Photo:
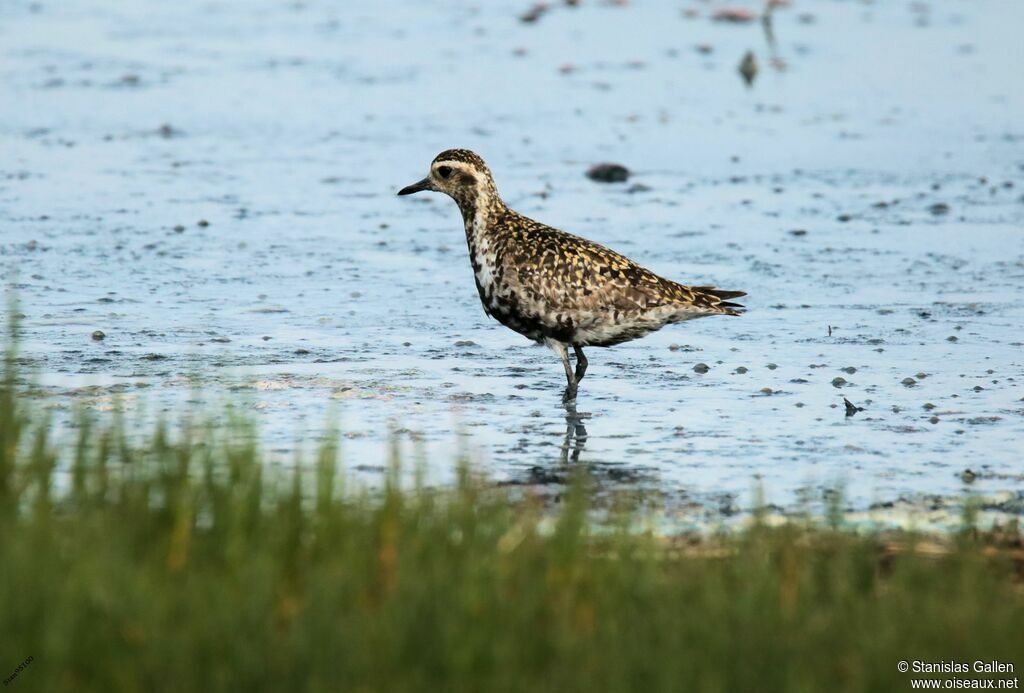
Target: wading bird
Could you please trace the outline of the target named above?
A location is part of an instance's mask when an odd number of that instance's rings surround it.
[[[712,315],[740,315],[744,307],[728,300],[746,295],[743,291],[727,291],[708,286],[688,286],[660,277],[627,258],[595,242],[552,228],[509,209],[499,196],[488,167],[476,153],[462,148],[443,151],[432,161],[427,177],[398,191],[398,196],[424,191],[443,192],[456,201],[462,214],[475,281],[486,314],[529,339],[546,344],[560,356],[567,380],[563,401],[573,401],[588,364],[582,347],[595,346],[606,347],[636,339],[669,324]],[[574,371],[568,353],[570,346],[577,357]]]

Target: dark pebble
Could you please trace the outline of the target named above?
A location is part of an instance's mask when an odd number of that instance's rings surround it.
[[[630,171],[623,165],[611,163],[602,163],[594,166],[589,169],[586,174],[588,178],[597,182],[610,183],[624,182],[630,177]]]
[[[693,367],[693,371],[697,373],[702,374],[709,372],[709,366],[702,362],[697,364]]]
[[[92,333],[91,338],[96,341],[102,341],[106,336],[104,332],[100,330],[97,330]]]

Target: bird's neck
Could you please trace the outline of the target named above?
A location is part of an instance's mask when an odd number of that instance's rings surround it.
[[[507,212],[507,208],[492,186],[482,187],[467,194],[455,198],[463,218],[471,254],[485,241],[495,226],[494,222]]]

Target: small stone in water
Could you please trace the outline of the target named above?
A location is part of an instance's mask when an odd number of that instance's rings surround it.
[[[623,165],[611,163],[602,163],[591,167],[587,172],[587,177],[597,182],[610,183],[624,182],[630,177],[630,171]]]
[[[911,377],[907,377],[901,381],[904,386],[911,387],[917,384],[917,381]]]
[[[91,338],[96,341],[102,341],[106,336],[104,332],[100,330],[97,330],[92,333]]]
[[[709,366],[702,362],[697,364],[693,368],[694,372],[701,374],[707,373],[709,370]]]
[[[197,222],[198,227],[208,227],[210,224],[207,220],[203,219],[202,219]]]
[[[832,380],[833,387],[839,388],[847,384],[847,381],[843,378],[838,376]]]

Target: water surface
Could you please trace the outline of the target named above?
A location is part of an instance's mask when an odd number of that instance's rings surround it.
[[[299,441],[314,441],[337,416],[346,434],[345,458],[369,480],[379,474],[391,431],[422,446],[438,481],[447,480],[462,435],[478,464],[497,480],[555,493],[571,464],[590,464],[605,487],[630,486],[667,498],[683,523],[718,522],[750,507],[755,478],[782,513],[821,502],[836,482],[845,486],[846,507],[855,518],[954,517],[966,469],[989,511],[1024,513],[1024,356],[1024,97],[1020,77],[1024,5],[1013,0],[933,3],[798,2],[774,12],[770,37],[761,23],[713,22],[714,2],[556,5],[532,24],[519,21],[530,4],[399,2],[356,7],[324,2],[68,2],[13,2],[0,9],[0,148],[0,262],[25,314],[23,353],[56,410],[143,406],[151,417],[242,391],[272,450],[285,457]],[[560,405],[563,371],[554,356],[486,318],[478,304],[457,208],[440,196],[394,197],[397,188],[421,178],[436,152],[455,146],[475,149],[489,162],[506,201],[521,212],[611,246],[670,278],[748,291],[748,315],[689,322],[612,349],[593,349],[577,408],[585,413],[586,445]],[[620,162],[634,173],[624,185],[597,184],[583,176],[590,164]],[[761,68],[749,88],[736,70],[748,49]],[[844,397],[865,410],[845,417]]]

